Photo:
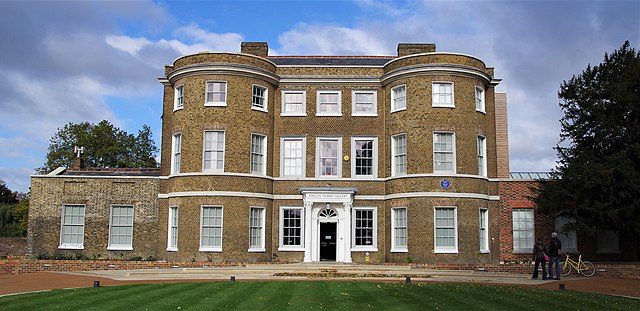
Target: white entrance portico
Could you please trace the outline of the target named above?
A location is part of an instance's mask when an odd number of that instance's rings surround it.
[[[299,191],[303,194],[304,206],[304,262],[317,262],[322,260],[352,263],[351,250],[351,213],[353,201],[353,197],[357,190],[356,188],[300,188]]]

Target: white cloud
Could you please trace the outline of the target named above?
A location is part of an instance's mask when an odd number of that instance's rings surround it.
[[[105,40],[110,46],[114,48],[128,53],[134,56],[136,56],[142,47],[151,43],[150,41],[145,38],[132,38],[127,36],[121,35],[107,35]]]
[[[365,29],[357,29],[328,25],[313,25],[302,23],[297,25],[291,30],[285,32],[280,35],[278,40],[281,46],[278,50],[273,49],[273,54],[282,54],[305,55],[311,54],[316,55],[380,55],[389,53],[388,46],[378,40],[375,34]]]

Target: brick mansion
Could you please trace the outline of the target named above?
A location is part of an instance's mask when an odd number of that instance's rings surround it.
[[[494,76],[494,69],[476,57],[455,53],[437,52],[435,44],[399,44],[396,56],[270,56],[266,42],[243,42],[240,53],[204,53],[182,56],[166,67],[160,82],[164,87],[162,122],[161,165],[159,169],[60,168],[48,174],[32,176],[28,237],[29,255],[64,254],[113,259],[138,257],[172,261],[403,263],[495,263],[529,259],[536,237],[547,240],[550,233],[563,224],[563,217],[551,218],[535,214],[535,205],[527,198],[540,175],[522,174],[512,177],[509,164],[506,93],[495,92],[500,80]],[[617,238],[611,233],[593,251],[618,250]],[[576,235],[562,235],[566,249],[578,249]]]

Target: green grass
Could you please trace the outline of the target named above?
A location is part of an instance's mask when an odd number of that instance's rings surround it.
[[[307,281],[303,282],[222,282],[147,284],[61,290],[10,296],[0,298],[0,310],[145,310],[424,310],[428,309],[451,310],[633,310],[640,310],[640,300],[581,292],[473,284],[442,284],[438,283],[418,284],[359,282],[339,282]]]

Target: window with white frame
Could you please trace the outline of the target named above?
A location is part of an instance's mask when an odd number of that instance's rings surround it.
[[[559,216],[555,218],[554,225],[555,231],[558,235],[558,238],[561,242],[562,250],[565,251],[573,251],[573,252],[577,251],[577,237],[575,231],[564,232],[564,226],[574,221],[570,217],[564,216]]]
[[[482,208],[479,211],[479,237],[480,253],[489,253],[489,245],[488,222],[488,209]]]
[[[174,174],[179,174],[180,172],[181,154],[181,137],[182,137],[181,133],[177,133],[172,136],[172,143],[171,166],[171,173]]]
[[[257,85],[253,85],[252,90],[252,109],[256,110],[265,111],[265,113],[268,109],[268,88]]]
[[[534,242],[534,213],[533,209],[512,209],[512,224],[513,248],[514,252],[530,253],[533,248]]]
[[[449,82],[434,82],[432,85],[432,107],[454,107],[454,102],[453,83]]]
[[[406,85],[402,85],[392,88],[391,93],[391,112],[399,111],[407,109],[406,108]]]
[[[184,85],[180,85],[174,88],[174,110],[182,109],[184,105]]]
[[[302,137],[283,137],[281,140],[281,173],[280,177],[305,177],[306,163],[306,138]]]
[[[341,91],[331,90],[317,90],[317,105],[316,116],[341,116]]]
[[[486,147],[486,138],[482,136],[477,136],[477,157],[478,171],[478,175],[482,176],[487,177],[487,170]]]
[[[377,178],[378,141],[376,137],[352,137],[351,142],[351,176],[354,178]]]
[[[250,172],[253,174],[257,174],[266,175],[266,136],[257,134],[251,134],[251,148]]]
[[[352,228],[353,242],[352,247],[356,250],[366,250],[377,251],[377,209],[374,207],[353,207],[353,216]]]
[[[62,205],[62,212],[60,242],[59,248],[64,249],[83,249],[85,218],[85,205],[70,204],[70,205]]]
[[[483,112],[485,112],[485,93],[484,89],[476,85],[475,90],[475,91],[476,111]]]
[[[249,252],[265,252],[265,208],[261,207],[250,207],[250,216],[249,225],[250,229],[249,236]]]
[[[401,134],[399,135],[392,136],[391,146],[392,148],[392,176],[405,175],[407,172],[407,145],[406,134]]]
[[[125,205],[112,205],[111,208],[110,227],[109,232],[109,245],[108,250],[132,250],[133,248],[132,243],[134,215],[134,207]]]
[[[225,131],[204,131],[203,158],[203,171],[223,172],[224,168],[224,161],[225,139]]]
[[[281,116],[306,116],[306,91],[292,91],[282,91],[282,107]]]
[[[169,207],[168,224],[168,236],[167,251],[178,251],[178,206],[173,206]]]
[[[377,116],[377,92],[374,90],[352,90],[352,116]]]
[[[316,159],[316,177],[330,177],[341,178],[341,160],[342,138],[317,138],[316,143],[316,148],[317,154]]]
[[[450,173],[455,174],[455,137],[454,133],[433,133],[433,153],[434,169],[434,173]]]
[[[280,207],[280,221],[279,228],[280,244],[279,251],[285,251],[290,250],[299,251],[304,250],[304,239],[303,232],[304,234],[303,221],[303,211],[302,207]]]
[[[403,207],[397,208],[391,208],[391,225],[392,229],[391,236],[391,252],[408,252],[408,241],[407,218],[407,208]]]
[[[201,218],[200,251],[214,251],[218,252],[222,251],[222,240],[223,218],[223,208],[220,206],[201,206]]]
[[[207,81],[206,83],[205,106],[225,106],[227,105],[226,101],[227,97],[227,83],[223,81]]]
[[[437,253],[458,253],[457,228],[457,209],[454,207],[434,207],[434,217],[435,221],[434,228],[435,231],[434,236],[434,243],[435,247],[434,251]]]

